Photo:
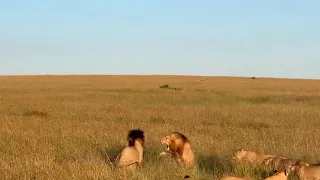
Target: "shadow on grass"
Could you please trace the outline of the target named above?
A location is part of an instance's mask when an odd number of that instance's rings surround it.
[[[200,171],[207,174],[213,174],[216,176],[220,176],[224,174],[225,173],[232,172],[233,166],[232,162],[226,158],[222,158],[215,155],[211,155],[207,156],[203,155],[199,155],[197,158],[199,171]]]
[[[263,179],[272,175],[275,172],[265,170],[260,167],[256,166],[252,166],[240,163],[236,163],[231,159],[227,157],[220,157],[216,155],[199,155],[197,159],[198,163],[198,168],[200,172],[208,175],[212,175],[216,178],[220,178],[223,176],[229,176],[246,177],[250,177],[259,179]]]
[[[276,172],[270,171],[265,169],[260,166],[254,165],[244,164],[240,164],[238,163],[233,170],[233,172],[232,174],[239,177],[248,177],[258,179],[264,179],[268,177],[273,175]]]
[[[99,146],[101,147],[96,147],[96,151],[99,157],[105,161],[105,163],[111,167],[113,167],[114,163],[115,160],[117,155],[121,152],[124,147],[125,146],[119,146],[107,147],[103,147]]]

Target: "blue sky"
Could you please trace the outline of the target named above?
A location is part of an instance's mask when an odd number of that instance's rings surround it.
[[[168,74],[234,76],[252,76],[302,78],[320,78],[320,1],[272,0],[197,0],[163,0],[159,1],[143,0],[130,1],[126,0],[110,1],[106,0],[80,1],[70,0],[66,1],[58,0],[53,1],[35,0],[2,0],[0,4],[0,74],[150,74]]]

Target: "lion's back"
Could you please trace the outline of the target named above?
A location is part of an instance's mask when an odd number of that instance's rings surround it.
[[[136,163],[134,162],[139,162],[139,152],[133,147],[127,147],[122,150],[122,151],[116,158],[115,163],[117,167],[125,166],[129,164]]]

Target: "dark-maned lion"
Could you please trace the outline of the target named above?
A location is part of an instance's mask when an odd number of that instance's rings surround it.
[[[143,131],[139,129],[134,129],[129,131],[127,138],[128,142],[128,146],[123,149],[117,156],[115,160],[115,166],[127,169],[134,170],[142,163],[143,159],[144,148],[144,144],[145,140]]]

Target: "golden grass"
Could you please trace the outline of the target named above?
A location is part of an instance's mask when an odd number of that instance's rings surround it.
[[[216,77],[158,76],[1,76],[0,81],[0,113],[1,117],[0,136],[0,173],[1,179],[159,179],[181,179],[188,174],[193,179],[212,179],[227,175],[245,176],[257,178],[265,178],[269,173],[253,167],[242,166],[231,161],[232,154],[236,149],[241,148],[305,160],[311,163],[320,161],[320,82],[316,80],[308,80]],[[106,162],[106,156],[118,153],[126,144],[126,133],[133,128],[140,128],[145,131],[146,141],[145,158],[142,166],[136,174],[131,176],[111,169]],[[157,155],[165,148],[160,144],[160,138],[173,131],[182,132],[191,140],[198,164],[198,168],[192,171],[181,168],[169,159],[158,159]],[[166,83],[170,88],[158,88]]]

